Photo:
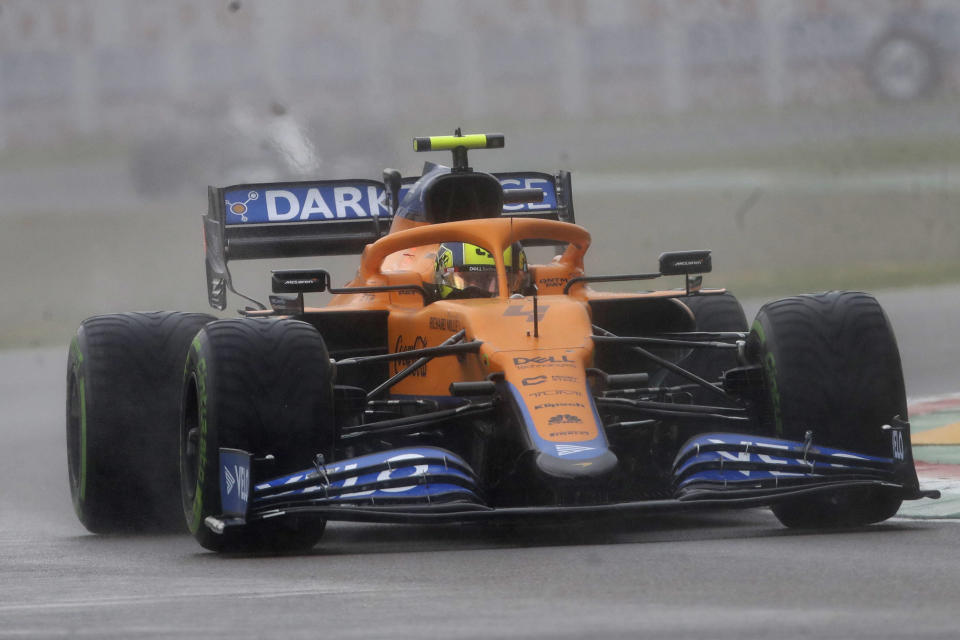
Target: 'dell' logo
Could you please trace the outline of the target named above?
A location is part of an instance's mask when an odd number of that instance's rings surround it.
[[[526,358],[528,357],[517,357],[513,358],[514,365],[522,365],[536,363],[536,364],[559,363],[564,362],[568,363],[573,362],[565,355],[559,357],[553,356],[542,356]]]

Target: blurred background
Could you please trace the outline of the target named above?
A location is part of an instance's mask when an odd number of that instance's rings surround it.
[[[0,0],[0,258],[3,267],[0,347],[65,343],[84,316],[117,310],[206,309],[200,217],[206,206],[206,185],[289,179],[379,177],[384,166],[417,175],[424,160],[448,162],[446,154],[413,154],[411,137],[464,131],[506,133],[505,150],[473,152],[472,166],[485,170],[572,170],[576,217],[595,237],[587,267],[594,273],[649,271],[663,250],[712,248],[715,270],[706,284],[729,287],[741,297],[769,297],[834,288],[880,289],[960,281],[960,0],[397,0],[393,1],[197,0]],[[265,299],[270,262],[235,266],[237,287]],[[344,282],[356,267],[356,257],[314,260]]]

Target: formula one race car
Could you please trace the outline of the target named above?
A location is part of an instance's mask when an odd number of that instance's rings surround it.
[[[176,312],[118,314],[84,321],[69,349],[67,435],[70,481],[76,513],[91,532],[183,526],[208,550],[305,549],[317,543],[328,520],[413,523],[643,516],[675,510],[767,506],[788,527],[847,527],[879,522],[895,514],[903,500],[937,496],[920,489],[913,464],[900,359],[891,326],[875,298],[860,292],[833,292],[787,298],[763,306],[749,330],[740,304],[728,291],[702,288],[702,274],[711,271],[710,251],[663,252],[655,273],[586,276],[583,266],[591,235],[574,222],[569,173],[482,173],[468,168],[468,149],[503,147],[503,135],[456,135],[414,139],[415,151],[452,150],[452,167],[427,163],[422,176],[406,179],[387,169],[383,181],[355,180],[241,185],[211,189],[204,223],[208,295],[213,308],[224,310],[228,291],[251,303],[234,320]],[[356,278],[337,289],[323,269],[273,270],[269,306],[235,291],[228,265],[230,260],[330,255],[363,252]],[[632,294],[596,291],[593,283],[649,280],[665,276],[680,277],[681,288]],[[332,293],[326,307],[307,307],[305,294]],[[543,264],[528,263],[527,254],[545,254]]]

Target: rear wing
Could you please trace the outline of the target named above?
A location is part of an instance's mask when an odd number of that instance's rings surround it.
[[[384,182],[361,179],[247,184],[208,188],[208,210],[203,219],[207,286],[209,305],[220,310],[226,309],[226,294],[228,290],[259,306],[263,305],[234,290],[228,264],[232,260],[361,254],[365,246],[388,233],[398,202],[419,177],[411,177],[395,183],[390,194]],[[570,173],[563,170],[556,174],[536,172],[515,172],[493,173],[505,190],[540,189],[543,193],[542,201],[505,204],[502,211],[504,216],[531,217],[574,222]]]

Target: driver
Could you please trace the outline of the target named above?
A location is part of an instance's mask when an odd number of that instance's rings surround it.
[[[440,298],[445,299],[483,298],[496,296],[498,292],[497,274],[493,255],[485,249],[476,245],[462,242],[449,242],[440,244],[436,254],[435,279]],[[529,281],[526,254],[518,241],[504,250],[504,258],[510,294],[522,293]]]

